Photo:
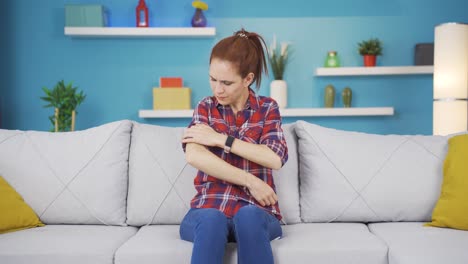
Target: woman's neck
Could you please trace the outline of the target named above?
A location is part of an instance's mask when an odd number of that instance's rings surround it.
[[[237,101],[230,105],[232,110],[234,112],[235,116],[239,110],[240,112],[244,108],[249,96],[249,88],[246,88],[244,92],[241,95]]]

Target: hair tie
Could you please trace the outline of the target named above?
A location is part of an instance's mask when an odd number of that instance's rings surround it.
[[[238,33],[238,36],[241,37],[248,39],[248,36],[244,33],[240,32],[242,33]]]

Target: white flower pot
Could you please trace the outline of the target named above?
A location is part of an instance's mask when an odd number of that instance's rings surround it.
[[[275,80],[271,82],[270,87],[270,97],[274,99],[278,104],[279,108],[286,108],[287,106],[287,83],[283,80]]]

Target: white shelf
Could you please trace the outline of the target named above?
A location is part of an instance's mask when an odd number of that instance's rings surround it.
[[[351,107],[349,108],[300,108],[280,109],[281,117],[296,117],[319,116],[371,116],[394,115],[394,107],[368,107],[364,108],[358,107]]]
[[[364,108],[358,107],[352,107],[350,108],[292,108],[280,109],[280,113],[282,117],[300,117],[323,116],[388,116],[394,114],[394,107],[368,107]],[[193,110],[139,110],[139,118],[191,118],[193,114]]]
[[[355,76],[378,75],[400,75],[423,74],[433,74],[433,65],[429,66],[387,66],[365,67],[351,67],[321,68],[317,68],[315,72],[315,76]]]
[[[208,37],[215,36],[216,32],[216,28],[212,27],[195,28],[193,27],[126,27],[65,27],[64,30],[65,35],[76,37]]]

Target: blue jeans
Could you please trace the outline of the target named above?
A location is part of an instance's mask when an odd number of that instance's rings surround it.
[[[220,211],[216,209],[190,209],[184,218],[180,226],[180,237],[184,240],[193,242],[193,249],[191,261],[192,264],[222,264],[226,245],[227,242],[237,242],[238,259],[238,263],[243,264],[254,264],[274,263],[270,241],[277,238],[281,237],[282,233],[281,227],[277,218],[265,211],[253,205],[248,205],[241,208],[233,218],[228,218]]]

